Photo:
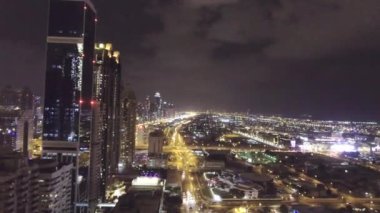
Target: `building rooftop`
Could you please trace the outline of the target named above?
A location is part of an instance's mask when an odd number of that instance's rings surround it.
[[[164,136],[164,132],[162,130],[158,129],[154,130],[154,131],[149,133],[149,136],[152,137],[163,137]]]
[[[144,213],[157,212],[159,211],[162,195],[162,190],[137,189],[131,189],[133,190],[128,190],[127,194],[121,196],[112,213],[122,213],[127,212],[131,213],[144,212]]]

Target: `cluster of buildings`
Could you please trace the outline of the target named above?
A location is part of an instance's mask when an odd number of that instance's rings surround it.
[[[29,150],[32,139],[40,136],[42,129],[42,118],[41,97],[35,96],[29,88],[12,88],[11,86],[7,86],[0,90],[0,145],[10,147],[14,150],[18,150],[30,156]]]
[[[305,119],[259,116],[252,116],[242,120],[243,125],[239,128],[239,132],[246,136],[275,147],[292,149],[310,152],[336,153],[349,152],[359,152],[365,157],[377,159],[380,149],[380,126],[375,122],[362,122],[340,121],[329,121]]]
[[[138,103],[137,109],[137,113],[139,120],[143,122],[166,118],[173,118],[175,115],[175,108],[174,104],[168,102],[162,99],[160,92],[156,92],[153,97],[147,96],[144,102],[142,103]]]

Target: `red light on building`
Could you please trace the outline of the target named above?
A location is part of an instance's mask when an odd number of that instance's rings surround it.
[[[90,105],[94,105],[96,103],[93,99],[90,103],[92,104]]]
[[[83,104],[83,100],[80,100],[79,103],[82,104]]]

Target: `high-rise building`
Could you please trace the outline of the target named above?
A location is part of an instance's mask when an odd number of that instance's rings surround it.
[[[5,147],[1,147],[0,152],[0,212],[39,212],[38,205],[39,200],[34,198],[39,197],[38,189],[35,185],[39,183],[36,179],[36,170],[29,167],[28,163],[27,158],[23,157],[21,153],[10,150]]]
[[[163,152],[164,141],[165,139],[164,134],[162,130],[156,130],[154,131],[149,133],[149,139],[148,150],[148,154],[152,156],[158,156],[162,154]]]
[[[65,164],[60,164],[53,160],[47,159],[37,159],[30,162],[30,167],[37,171],[36,174],[38,182],[39,204],[40,212],[70,212],[72,207],[71,206],[72,174],[72,170],[73,166],[72,164],[63,165]]]
[[[26,212],[30,213],[47,212],[71,212],[71,191],[72,165],[62,165],[53,160],[47,160],[43,159],[28,161],[28,159],[19,152],[15,152],[1,146],[0,153],[0,212]]]
[[[95,49],[94,72],[95,77],[94,78],[96,82],[95,90],[97,105],[99,108],[99,119],[98,126],[101,140],[100,151],[101,154],[100,159],[101,164],[100,177],[100,197],[104,202],[106,189],[110,182],[110,177],[117,172],[120,149],[120,114],[121,70],[120,60],[119,57],[120,53],[112,49],[112,44],[97,43]]]
[[[90,111],[91,107],[93,84],[93,70],[92,65],[94,49],[95,24],[96,20],[94,8],[90,1],[86,0],[71,1],[69,0],[50,0],[49,19],[47,42],[47,57],[46,70],[43,133],[43,152],[48,155],[56,156],[63,161],[65,156],[76,156],[79,146],[79,139],[87,134],[88,129],[79,129],[83,124],[78,121],[83,121],[82,115]]]
[[[87,174],[86,169],[79,170],[78,156],[81,150],[88,150],[91,139],[92,113],[94,102],[94,91],[93,68],[95,37],[96,12],[94,7],[90,0],[50,0],[49,9],[49,16],[47,42],[47,52],[44,105],[43,131],[42,136],[42,153],[45,158],[51,158],[55,159],[60,163],[73,163],[75,167],[74,172],[72,201],[88,202],[87,191],[78,191],[85,189],[86,182],[78,183],[80,171],[82,176]],[[87,181],[86,177],[82,180]]]
[[[38,138],[42,136],[42,132],[43,116],[43,108],[42,101],[40,96],[35,96],[34,99],[34,138]]]
[[[18,118],[17,122],[16,137],[16,150],[22,151],[22,152],[24,156],[29,158],[29,151],[31,148],[32,141],[33,137],[34,128],[34,114],[33,110],[24,110]]]
[[[131,89],[125,89],[122,94],[121,105],[121,129],[120,149],[119,168],[119,172],[123,172],[126,167],[131,167],[134,160],[135,147],[136,129],[136,114],[137,102],[135,94]]]
[[[156,92],[154,96],[154,103],[153,101],[155,108],[155,117],[157,118],[161,118],[162,116],[162,101],[161,94],[158,92]]]
[[[144,107],[144,113],[143,120],[147,121],[151,119],[151,105],[150,96],[147,96],[145,100]]]

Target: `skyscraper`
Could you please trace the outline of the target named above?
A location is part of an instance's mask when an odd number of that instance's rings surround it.
[[[148,154],[152,156],[158,156],[162,154],[163,150],[164,143],[165,137],[163,131],[159,129],[157,129],[149,133],[149,141],[148,150]]]
[[[80,131],[80,126],[87,126],[79,121],[84,121],[82,117],[90,111],[93,96],[92,92],[93,88],[93,69],[92,65],[94,50],[95,24],[96,20],[95,13],[95,8],[89,0],[79,0],[75,1],[65,0],[50,0],[47,46],[47,61],[46,66],[44,120],[43,125],[43,154],[55,156],[61,161],[70,161],[71,157],[77,155],[80,138],[85,143],[87,139],[82,136],[88,135],[86,128]]]
[[[155,110],[156,118],[161,118],[162,116],[162,101],[161,94],[158,92],[156,92],[154,96],[154,100]]]
[[[151,119],[151,105],[150,96],[147,96],[144,103],[144,115],[143,117],[145,121],[147,121]]]
[[[123,172],[126,167],[131,167],[134,159],[135,147],[135,143],[136,121],[136,114],[137,102],[135,94],[131,89],[124,89],[122,94],[121,105],[121,132],[120,145],[119,172]]]
[[[120,139],[120,111],[121,69],[119,58],[120,53],[112,49],[112,44],[97,43],[95,49],[94,72],[94,78],[96,82],[95,87],[96,101],[99,108],[99,120],[98,125],[101,141],[100,147],[101,151],[100,162],[101,166],[100,179],[100,196],[101,200],[105,201],[105,192],[107,187],[110,183],[110,179],[111,175],[116,173],[117,171],[119,157]]]
[[[94,46],[96,17],[96,12],[94,7],[90,0],[51,0],[49,8],[49,20],[47,42],[47,56],[46,69],[44,110],[43,131],[42,135],[43,141],[43,155],[47,158],[52,158],[61,163],[74,163],[75,167],[75,174],[78,178],[79,170],[78,158],[79,152],[79,146],[83,149],[88,148],[91,138],[92,112],[94,94],[93,67]],[[86,203],[87,199],[78,196],[79,194],[87,196],[87,192],[81,193],[78,192],[79,188],[75,177],[74,186],[73,202],[79,201]]]

